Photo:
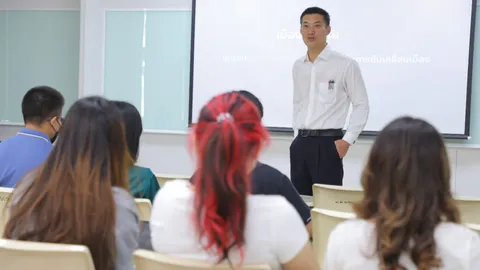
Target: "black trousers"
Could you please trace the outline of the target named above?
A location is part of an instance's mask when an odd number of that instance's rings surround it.
[[[291,180],[298,192],[302,195],[313,196],[312,187],[314,183],[342,186],[344,173],[343,166],[343,161],[340,157],[336,149],[335,140],[342,139],[343,135],[333,136],[302,136],[299,134],[293,141],[290,147],[290,164]]]

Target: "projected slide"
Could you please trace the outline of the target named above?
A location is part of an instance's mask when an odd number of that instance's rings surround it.
[[[396,116],[409,115],[423,118],[433,123],[444,134],[462,135],[466,133],[468,79],[473,0],[411,0],[395,1],[373,0],[314,0],[283,1],[273,0],[197,0],[194,6],[195,12],[194,31],[192,96],[191,121],[196,122],[201,107],[214,95],[228,90],[246,89],[258,96],[264,105],[264,124],[269,127],[290,129],[292,125],[293,90],[292,69],[295,60],[305,56],[307,50],[300,33],[300,13],[309,6],[320,6],[330,13],[332,30],[327,41],[332,49],[353,58],[360,65],[367,88],[370,104],[370,116],[364,131],[378,131]]]

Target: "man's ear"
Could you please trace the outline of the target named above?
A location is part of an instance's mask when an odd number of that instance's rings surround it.
[[[327,34],[328,36],[331,32],[331,26],[327,26],[326,30],[327,28]]]
[[[62,126],[63,125],[63,121],[62,117],[58,116],[55,117],[55,121],[58,125]]]
[[[54,117],[51,117],[49,121],[50,125],[51,125],[55,124],[58,120],[58,117],[56,116],[52,116]]]

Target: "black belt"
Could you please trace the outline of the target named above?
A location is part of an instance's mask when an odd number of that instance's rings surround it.
[[[304,137],[309,137],[328,136],[342,136],[344,135],[342,129],[324,129],[314,130],[300,129],[298,133],[299,136]]]

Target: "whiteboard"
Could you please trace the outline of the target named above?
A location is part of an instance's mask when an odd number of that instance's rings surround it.
[[[269,127],[292,128],[293,87],[292,67],[295,60],[305,55],[306,49],[300,34],[300,16],[303,10],[311,6],[318,6],[328,11],[331,17],[332,31],[328,38],[328,43],[334,50],[352,57],[359,63],[367,88],[370,104],[370,115],[364,131],[379,131],[390,121],[399,116],[410,115],[428,120],[444,134],[461,135],[467,134],[469,93],[470,89],[469,63],[473,0],[412,0],[396,1],[370,0],[361,1],[351,0],[304,0],[300,1],[256,0],[203,0],[194,2],[194,45],[192,52],[191,106],[190,111],[191,122],[195,122],[203,105],[216,94],[229,90],[246,89],[258,96],[264,105],[264,124]]]

